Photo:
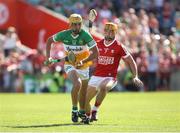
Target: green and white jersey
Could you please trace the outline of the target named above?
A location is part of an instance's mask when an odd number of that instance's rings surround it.
[[[62,42],[66,53],[67,55],[69,51],[70,51],[74,52],[76,56],[76,60],[79,61],[83,60],[84,59],[88,58],[88,57],[90,54],[89,49],[90,49],[95,46],[96,46],[96,42],[95,41],[89,33],[82,29],[81,29],[80,33],[76,36],[74,36],[72,35],[72,31],[70,30],[66,30],[59,32],[53,36],[53,40],[56,42]]]
[[[89,33],[82,29],[81,29],[80,33],[76,36],[74,36],[72,35],[72,31],[70,30],[66,30],[59,32],[53,36],[53,40],[56,42],[63,42],[64,48],[66,52],[72,51],[76,54],[83,52],[88,50],[96,45],[96,43],[92,37]]]

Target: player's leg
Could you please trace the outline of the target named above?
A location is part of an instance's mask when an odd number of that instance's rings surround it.
[[[106,96],[107,92],[111,89],[116,85],[116,81],[113,80],[108,78],[109,79],[104,79],[106,80],[102,81],[99,87],[99,91],[96,97],[95,103],[92,109],[92,112],[91,121],[96,121],[98,120],[97,115],[98,109],[100,105],[101,105],[103,101]]]
[[[72,105],[76,107],[78,103],[78,96],[80,89],[82,85],[82,82],[77,73],[75,70],[72,70],[72,71],[68,73],[68,78],[72,81],[73,87],[71,92],[72,104]]]
[[[67,74],[69,79],[72,81],[73,87],[71,92],[72,108],[72,121],[74,122],[78,122],[78,97],[79,91],[82,85],[81,79],[80,78],[76,70],[71,66],[65,66],[65,70]]]
[[[81,79],[82,83],[82,84],[79,94],[79,106],[80,104],[79,117],[82,119],[84,119],[85,115],[85,101],[87,88],[89,79],[89,68],[84,68],[86,69],[76,69]]]
[[[82,84],[79,94],[79,102],[80,108],[79,113],[79,117],[83,119],[83,118],[85,114],[85,105],[86,95],[88,83],[88,82],[87,78],[86,80],[82,80]]]
[[[91,112],[91,107],[90,103],[93,98],[93,96],[94,98],[97,93],[97,88],[93,86],[91,86],[89,85],[87,89],[86,97],[85,104],[86,117],[86,121],[85,119],[84,122],[85,124],[89,124],[89,120],[90,118],[89,119]]]

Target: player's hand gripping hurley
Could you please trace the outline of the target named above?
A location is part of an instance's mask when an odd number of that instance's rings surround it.
[[[44,65],[47,65],[59,62],[63,61],[67,61],[73,64],[76,62],[76,58],[75,54],[71,51],[70,51],[67,56],[60,59],[54,59],[50,57],[49,59],[44,62]]]

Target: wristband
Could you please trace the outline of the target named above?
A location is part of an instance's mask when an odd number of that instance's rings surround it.
[[[89,28],[92,28],[93,24],[94,23],[89,20]]]

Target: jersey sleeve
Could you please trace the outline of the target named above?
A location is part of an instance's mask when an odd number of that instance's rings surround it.
[[[128,57],[129,55],[130,57],[130,54],[126,47],[123,45],[121,45],[121,53],[120,53],[123,59]]]
[[[96,46],[96,42],[95,41],[89,33],[85,32],[84,33],[84,38],[85,42],[90,50],[92,47]]]
[[[60,31],[62,32],[59,32],[53,35],[53,38],[54,42],[58,42],[62,41],[64,37],[66,32],[64,31]]]

